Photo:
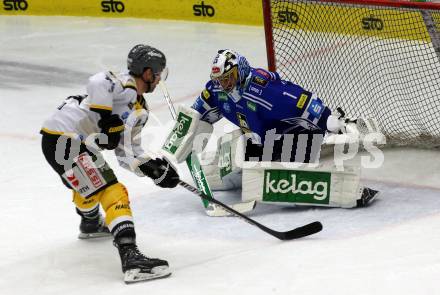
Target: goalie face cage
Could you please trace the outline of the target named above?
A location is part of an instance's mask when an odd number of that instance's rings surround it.
[[[348,117],[374,117],[387,138],[387,145],[407,145],[430,148],[440,146],[440,4],[396,1],[360,1],[292,0],[288,1],[270,0],[263,0],[263,8],[265,21],[266,41],[269,69],[278,72],[283,79],[289,80],[317,94],[333,111],[339,106],[345,111]]]

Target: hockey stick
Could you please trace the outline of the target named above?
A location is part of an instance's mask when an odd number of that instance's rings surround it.
[[[219,201],[204,194],[200,192],[194,187],[183,181],[180,181],[179,184],[188,190],[198,195],[201,199],[206,200],[219,206],[229,213],[238,217],[244,221],[248,223],[257,227],[263,231],[281,240],[289,240],[296,239],[311,235],[320,232],[323,228],[320,222],[316,221],[294,229],[288,231],[282,232],[271,229],[244,215],[231,208]]]
[[[197,155],[190,154],[187,158],[186,162],[192,176],[194,182],[198,188],[198,191],[202,192],[208,198],[201,198],[206,211],[207,215],[214,217],[218,217],[227,216],[231,214],[219,206],[217,206],[209,201],[209,200],[213,198],[213,195],[202,169],[199,161]],[[164,82],[160,81],[159,85],[164,96],[167,102],[172,118],[176,120],[177,115],[172,102],[166,86]],[[251,201],[249,202],[245,202],[232,205],[233,209],[241,213],[252,211],[256,205],[256,201]]]

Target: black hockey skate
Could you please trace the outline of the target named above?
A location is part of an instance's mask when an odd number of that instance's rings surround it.
[[[379,195],[379,191],[371,189],[367,187],[364,187],[362,193],[361,198],[357,200],[357,207],[365,207],[370,203]]]
[[[114,242],[114,244],[118,249],[121,258],[122,270],[124,274],[124,280],[126,284],[166,277],[172,274],[167,261],[155,258],[149,258],[142,254],[135,243],[134,239],[130,238],[122,238]]]
[[[79,239],[89,239],[105,237],[110,237],[112,236],[101,215],[102,214],[98,214],[96,217],[92,218],[81,216],[81,222],[79,227],[80,231],[80,233],[78,236]]]

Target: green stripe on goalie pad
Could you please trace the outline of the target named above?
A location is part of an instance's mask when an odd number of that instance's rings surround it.
[[[261,202],[287,204],[296,204],[350,208],[356,206],[356,201],[360,196],[360,167],[346,167],[343,172],[332,169],[320,167],[313,167],[307,164],[293,163],[267,162],[245,162],[243,170],[243,186],[242,197],[243,201],[257,200]]]
[[[179,106],[176,121],[174,126],[161,149],[163,155],[167,158],[178,163],[185,161],[188,156],[193,152],[197,154],[203,150],[211,135],[213,130],[212,124],[200,120],[200,114],[194,109],[182,106]]]

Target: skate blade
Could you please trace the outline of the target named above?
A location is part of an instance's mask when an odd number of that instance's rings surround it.
[[[138,282],[146,281],[163,278],[167,277],[171,275],[171,270],[166,266],[159,266],[152,269],[151,268],[151,272],[141,272],[141,269],[137,269],[127,270],[124,275],[124,281],[126,284],[130,284]]]
[[[80,233],[78,236],[79,239],[92,239],[101,238],[112,237],[112,234],[109,232],[97,232],[95,233]]]

